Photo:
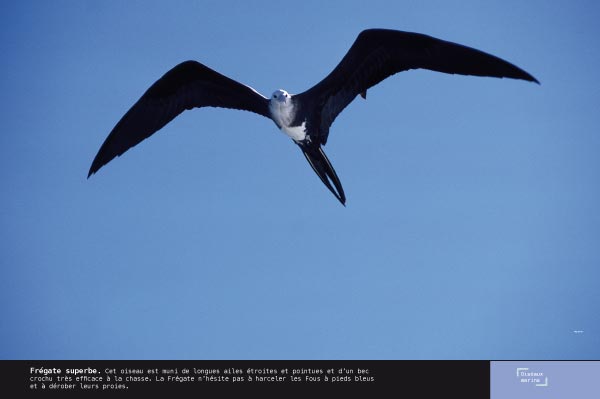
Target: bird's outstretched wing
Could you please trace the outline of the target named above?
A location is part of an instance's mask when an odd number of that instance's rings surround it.
[[[121,119],[112,130],[102,145],[91,166],[88,177],[96,172],[104,165],[153,134],[184,111],[192,108],[208,106],[230,108],[251,111],[269,118],[268,99],[249,87],[235,81],[195,61],[185,61],[169,71],[151,86]]]
[[[308,90],[295,96],[299,104],[304,108],[308,108],[313,118],[307,122],[311,131],[318,132],[318,139],[321,144],[326,144],[329,128],[339,113],[360,93],[364,98],[368,89],[395,73],[419,68],[452,74],[456,74],[521,79],[539,83],[533,76],[512,64],[499,58],[481,51],[458,44],[438,39],[422,34],[382,29],[371,29],[361,32],[345,56],[332,72],[320,82]]]

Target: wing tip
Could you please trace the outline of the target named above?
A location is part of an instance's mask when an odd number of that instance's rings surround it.
[[[97,172],[99,168],[95,168],[94,165],[92,165],[89,170],[87,175],[87,179],[88,179]]]
[[[518,76],[515,77],[518,79],[519,79],[527,81],[541,85],[540,81],[534,77],[534,76],[523,70],[519,68],[519,72]]]
[[[534,77],[530,75],[530,76],[532,79],[530,81],[537,84],[541,86],[541,82],[537,79]]]
[[[92,162],[92,163],[88,172],[87,179],[88,179],[93,175],[97,173],[108,161],[104,161],[99,158],[101,151],[96,155],[96,156]]]
[[[99,167],[95,167],[92,163],[92,165],[89,170],[87,175],[87,179],[89,179],[92,175],[96,174],[96,172],[101,168]]]

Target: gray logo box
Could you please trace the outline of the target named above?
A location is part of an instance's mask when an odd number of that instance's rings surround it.
[[[490,399],[541,399],[558,398],[596,399],[600,398],[600,361],[492,361],[490,367]]]

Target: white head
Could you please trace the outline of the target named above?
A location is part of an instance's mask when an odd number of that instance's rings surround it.
[[[281,105],[287,104],[289,103],[291,99],[291,95],[286,91],[281,89],[274,91],[270,99],[273,103],[273,101],[283,104]]]
[[[269,109],[273,120],[280,129],[291,125],[295,115],[294,106],[292,100],[292,96],[285,90],[280,89],[273,92],[273,93],[269,101]]]

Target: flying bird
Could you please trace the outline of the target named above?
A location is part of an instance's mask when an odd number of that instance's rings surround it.
[[[225,76],[196,61],[185,61],[174,67],[151,86],[120,120],[107,137],[93,161],[89,171],[88,178],[113,159],[122,154],[159,130],[185,110],[204,107],[219,107],[250,111],[270,119],[299,147],[314,171],[323,183],[345,207],[346,198],[342,185],[333,167],[322,148],[327,143],[330,127],[338,115],[359,95],[366,100],[367,90],[396,73],[413,69],[426,69],[442,73],[520,79],[540,84],[533,76],[509,62],[479,50],[422,34],[384,29],[369,29],[361,32],[342,60],[328,76],[311,88],[299,94],[291,94],[282,89],[276,90],[269,99],[254,89]]]

